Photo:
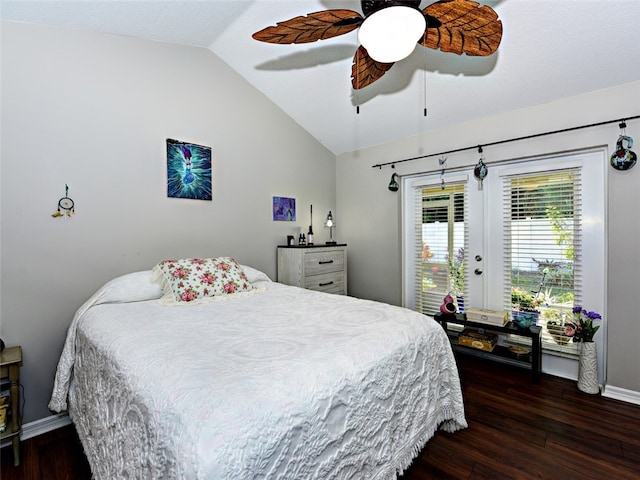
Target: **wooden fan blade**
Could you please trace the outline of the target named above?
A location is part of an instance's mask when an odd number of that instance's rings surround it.
[[[353,60],[352,71],[352,85],[354,89],[361,89],[373,83],[383,76],[393,65],[395,63],[384,63],[378,62],[372,59],[364,47],[360,46],[357,50]]]
[[[495,52],[500,44],[502,36],[502,23],[497,14],[493,9],[485,5],[480,6],[477,2],[466,0],[442,0],[425,8],[423,12],[427,20],[426,36],[419,41],[421,45],[446,52],[451,52],[459,55],[463,53],[474,56],[486,56]]]
[[[306,16],[299,16],[282,22],[278,22],[276,26],[269,26],[253,34],[253,38],[260,41],[279,44],[293,44],[308,43],[326,39],[341,35],[357,29],[364,19],[358,12],[344,9],[333,9],[311,13]]]

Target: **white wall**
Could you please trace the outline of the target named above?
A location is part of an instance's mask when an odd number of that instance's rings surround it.
[[[22,381],[26,400],[24,422],[45,417],[55,369],[67,328],[76,309],[100,286],[116,275],[150,268],[164,258],[229,255],[276,278],[276,246],[308,225],[310,203],[316,212],[335,210],[335,156],[208,50],[72,30],[2,22],[1,273],[1,336],[8,345],[23,345]],[[166,198],[166,137],[211,146],[213,158],[213,202]],[[295,197],[298,203],[297,223],[271,221],[271,199],[274,195]],[[71,220],[51,218],[67,183],[78,212]],[[329,237],[321,227],[318,212],[315,231],[318,242]]]
[[[372,169],[370,165],[471,145],[638,114],[640,110],[640,82],[503,115],[340,156],[336,176],[335,157],[208,50],[63,29],[2,22],[1,222],[0,335],[9,345],[23,345],[22,381],[26,398],[25,422],[46,417],[54,370],[72,314],[100,285],[117,275],[150,267],[167,257],[231,255],[276,277],[276,246],[306,226],[308,205],[313,203],[315,212],[335,211],[337,223],[336,239],[349,243],[349,294],[396,304],[401,303],[400,196],[387,190],[391,169]],[[640,297],[639,252],[640,166],[628,172],[608,172],[608,318],[607,384],[639,393],[640,329],[636,299]],[[210,202],[166,198],[165,138],[169,137],[213,147],[214,200]],[[616,124],[487,150],[487,160],[542,154],[605,144],[612,148],[619,132]],[[273,195],[293,196],[298,200],[299,216],[295,224],[270,221],[270,202]],[[77,215],[68,221],[51,217],[67,183],[77,206]],[[399,174],[438,170],[436,157],[397,166]],[[449,155],[449,167],[476,164],[476,152]],[[640,141],[640,122],[630,122],[626,132]],[[317,242],[327,239],[318,214],[315,227]]]
[[[438,156],[400,164],[394,170],[370,168],[377,164],[534,134],[638,115],[640,111],[640,81],[626,85],[488,118],[360,151],[339,155],[337,161],[337,210],[340,215],[340,234],[349,242],[349,292],[353,295],[397,304],[401,304],[400,192],[393,193],[386,189],[393,171],[401,175],[430,171],[439,171]],[[608,329],[606,352],[600,353],[607,355],[607,384],[625,390],[636,392],[640,400],[640,376],[636,367],[640,362],[640,315],[637,308],[640,295],[640,256],[638,245],[640,234],[640,165],[629,171],[622,172],[609,168],[607,180],[607,249],[608,269],[605,319]],[[619,134],[618,123],[609,125],[484,148],[487,161],[526,157],[606,145],[611,153]],[[447,167],[475,165],[479,157],[476,149],[448,155]],[[627,134],[640,141],[640,120],[627,122]]]

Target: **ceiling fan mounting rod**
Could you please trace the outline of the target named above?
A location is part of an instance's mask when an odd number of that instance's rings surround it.
[[[405,6],[414,8],[418,10],[421,0],[361,0],[361,7],[365,16],[369,15],[384,8],[395,6]]]

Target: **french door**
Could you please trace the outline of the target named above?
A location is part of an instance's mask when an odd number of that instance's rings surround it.
[[[543,365],[548,372],[570,377],[574,375],[577,345],[552,326],[570,321],[573,306],[580,305],[589,310],[603,313],[605,304],[605,198],[604,191],[606,168],[605,153],[602,149],[540,158],[490,164],[488,175],[480,185],[474,177],[472,168],[464,169],[441,176],[437,173],[403,178],[403,293],[405,305],[429,315],[437,313],[445,295],[450,294],[460,303],[459,308],[472,306],[510,311],[527,301],[538,325],[543,326]],[[595,338],[599,350],[600,372],[604,372],[606,328],[604,324]]]

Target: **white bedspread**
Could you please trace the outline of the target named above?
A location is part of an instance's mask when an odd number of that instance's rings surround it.
[[[111,281],[81,307],[72,322],[58,369],[50,407],[54,411],[68,410],[76,426],[96,479],[199,479],[390,479],[402,472],[439,427],[451,432],[467,426],[456,365],[445,331],[431,319],[409,310],[384,304],[305,290],[266,281],[253,281],[261,289],[256,293],[209,304],[169,307],[158,304],[159,290],[147,282],[151,272],[140,272]]]

